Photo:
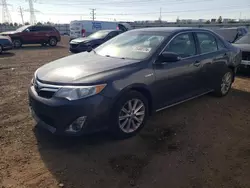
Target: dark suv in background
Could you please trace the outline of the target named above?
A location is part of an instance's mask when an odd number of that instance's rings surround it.
[[[24,44],[38,44],[45,45],[49,44],[51,46],[56,46],[57,44],[61,39],[60,33],[59,32],[55,27],[51,26],[41,26],[35,25],[37,26],[27,25],[29,26],[24,26],[20,28],[19,28],[15,31],[10,31],[1,33],[1,35],[5,36],[9,36],[12,40],[13,44],[14,47],[19,48]]]
[[[76,53],[88,51],[90,49],[98,47],[98,46],[116,36],[123,32],[119,30],[101,30],[92,34],[87,37],[83,37],[74,39],[70,41],[70,50],[72,53]]]

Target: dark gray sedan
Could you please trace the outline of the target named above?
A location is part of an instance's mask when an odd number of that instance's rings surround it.
[[[13,45],[10,37],[4,36],[0,36],[0,54],[4,51],[11,50],[13,47]]]
[[[241,49],[242,53],[242,58],[241,67],[249,68],[250,66],[250,33],[248,33],[248,34],[237,40],[233,45]]]
[[[53,133],[59,134],[78,135],[108,128],[115,136],[125,138],[136,134],[145,124],[148,116],[154,113],[206,94],[211,92],[220,97],[227,95],[233,82],[237,68],[241,61],[241,52],[212,31],[201,29],[173,28],[146,28],[135,30],[131,30],[116,37],[103,44],[90,53],[81,53],[60,59],[40,67],[35,73],[29,91],[29,102],[31,111],[39,126],[43,127]]]

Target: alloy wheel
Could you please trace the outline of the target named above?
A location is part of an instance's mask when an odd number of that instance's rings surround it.
[[[145,104],[139,99],[131,99],[124,104],[120,111],[118,120],[119,122],[119,126],[122,131],[126,133],[131,133],[136,131],[142,124],[144,120],[146,111]]]
[[[232,82],[232,76],[231,72],[227,72],[222,78],[221,89],[221,91],[223,95],[227,93],[230,89]]]

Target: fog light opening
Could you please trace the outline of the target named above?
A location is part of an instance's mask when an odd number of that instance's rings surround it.
[[[70,125],[69,126],[65,131],[65,132],[70,133],[76,133],[82,130],[83,127],[86,120],[86,116],[83,116],[78,118]]]

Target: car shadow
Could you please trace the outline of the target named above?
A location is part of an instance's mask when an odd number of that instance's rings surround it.
[[[150,164],[150,162],[155,155],[169,155],[173,152],[179,152],[183,154],[183,149],[189,147],[185,141],[195,139],[196,135],[192,138],[192,134],[185,134],[189,129],[195,132],[199,132],[201,124],[190,124],[189,122],[196,116],[201,119],[201,116],[207,117],[199,110],[196,114],[192,108],[202,109],[207,106],[207,110],[210,111],[209,106],[215,106],[219,112],[223,111],[223,104],[232,101],[232,105],[238,102],[244,103],[246,101],[250,101],[250,93],[233,89],[227,97],[220,99],[207,95],[160,112],[150,118],[146,126],[141,133],[134,137],[124,140],[113,140],[107,132],[97,133],[80,137],[62,137],[53,135],[39,128],[34,129],[35,136],[37,140],[37,145],[41,158],[48,169],[53,175],[59,183],[63,183],[64,187],[91,187],[95,188],[104,187],[127,187],[136,186],[138,181],[146,167]],[[166,156],[164,163],[171,163]],[[209,127],[204,132],[206,135]],[[178,140],[175,136],[179,135]]]
[[[45,50],[54,49],[58,49],[67,48],[64,46],[58,45],[53,47],[49,46],[34,45],[30,45],[26,46],[22,46],[21,48],[15,48],[15,50]]]
[[[9,52],[2,52],[4,53],[0,54],[0,59],[3,58],[15,56],[15,53]]]

